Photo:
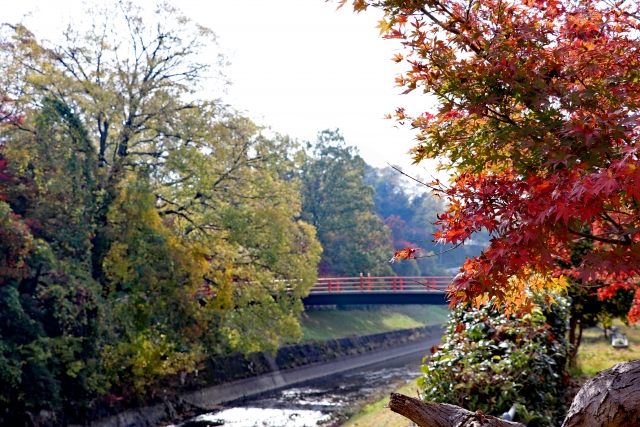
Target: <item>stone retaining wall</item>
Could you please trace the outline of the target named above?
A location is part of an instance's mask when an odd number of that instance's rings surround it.
[[[312,364],[328,362],[343,357],[357,355],[418,341],[432,335],[442,333],[442,325],[432,325],[423,327],[393,331],[363,336],[357,336],[324,341],[315,341],[286,346],[279,349],[276,355],[272,357],[265,353],[254,353],[245,358],[241,353],[220,357],[210,358],[203,363],[204,370],[198,373],[198,377],[190,378],[189,384],[183,386],[183,390],[216,385],[252,377]]]

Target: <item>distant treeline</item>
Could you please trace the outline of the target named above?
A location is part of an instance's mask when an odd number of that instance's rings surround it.
[[[462,264],[466,258],[479,253],[486,242],[481,232],[476,244],[452,249],[451,245],[441,245],[433,241],[433,234],[436,230],[437,213],[445,212],[445,206],[443,202],[435,198],[423,187],[411,185],[408,179],[391,167],[375,168],[367,165],[354,148],[347,145],[337,130],[331,131],[327,130],[319,133],[316,144],[307,144],[307,158],[301,173],[302,187],[302,219],[314,226],[323,249],[319,266],[319,274],[324,277],[356,276],[360,274],[413,276],[448,275]],[[394,263],[388,263],[394,252],[408,246],[423,248],[418,254],[418,259]]]

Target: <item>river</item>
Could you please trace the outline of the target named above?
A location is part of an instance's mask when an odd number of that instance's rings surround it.
[[[319,425],[330,426],[337,426],[351,414],[366,404],[381,398],[401,385],[414,379],[420,375],[420,368],[425,352],[421,351],[357,369],[310,381],[224,405],[217,411],[202,415],[169,427],[202,427],[211,426],[246,427],[310,427]],[[440,343],[440,337],[430,339],[435,344]]]

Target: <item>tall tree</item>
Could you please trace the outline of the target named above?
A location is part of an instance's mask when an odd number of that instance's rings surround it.
[[[126,194],[132,186],[155,197],[154,210],[193,256],[204,257],[208,265],[199,281],[209,281],[217,298],[211,305],[234,313],[223,317],[227,323],[236,318],[235,327],[229,323],[227,336],[235,338],[215,344],[219,350],[236,348],[251,351],[266,345],[271,348],[291,334],[299,335],[294,317],[301,309],[299,299],[314,282],[318,248],[312,228],[298,220],[300,205],[294,173],[298,147],[285,137],[265,138],[260,127],[214,100],[201,100],[196,95],[205,80],[219,78],[219,68],[201,59],[223,61],[213,51],[216,39],[211,31],[193,22],[165,2],[148,12],[126,1],[110,5],[93,7],[88,16],[89,25],[69,26],[59,42],[40,41],[22,25],[2,27],[2,88],[6,107],[26,112],[49,97],[70,106],[86,128],[100,169],[96,192],[100,192],[92,248],[93,275],[108,292],[130,288],[121,283],[124,279],[103,266],[116,266],[117,247],[132,247],[119,241],[130,236],[121,229],[129,226],[115,211],[129,212],[134,219],[148,209],[142,206],[129,210]],[[250,313],[267,305],[280,312],[263,325]],[[8,133],[31,132],[30,122],[5,127]],[[274,299],[284,288],[272,284],[290,279],[293,291]],[[218,290],[224,280],[230,291]],[[236,305],[244,300],[242,311]]]
[[[161,164],[170,152],[189,142],[181,139],[181,130],[175,126],[184,111],[201,107],[206,103],[195,96],[204,80],[218,76],[223,57],[215,54],[215,35],[210,29],[201,26],[186,17],[178,10],[167,3],[161,3],[153,10],[145,10],[129,2],[89,4],[83,22],[69,23],[61,38],[50,42],[39,39],[23,25],[3,25],[2,44],[2,84],[4,95],[18,111],[30,105],[39,104],[44,96],[60,99],[72,107],[84,122],[95,143],[99,160],[106,166],[128,165]]]
[[[315,282],[321,249],[312,226],[301,220],[300,178],[297,174],[305,157],[300,147],[288,138],[277,134],[267,137],[264,130],[229,107],[195,97],[210,67],[199,61],[214,35],[164,3],[150,14],[124,1],[89,12],[86,32],[70,26],[59,43],[39,40],[22,25],[3,25],[0,40],[0,246],[4,249],[0,264],[0,315],[12,321],[0,325],[0,376],[9,386],[0,393],[0,422],[16,422],[28,412],[64,409],[79,422],[101,394],[119,400],[152,395],[162,376],[191,371],[205,354],[244,351],[274,350],[283,342],[301,337],[298,321],[302,308],[301,298]],[[198,301],[195,290],[207,285],[210,296]]]
[[[316,228],[323,250],[318,272],[323,276],[356,276],[360,274],[383,275],[393,274],[388,262],[393,252],[388,229],[374,212],[373,188],[364,183],[365,163],[352,147],[346,146],[344,139],[337,130],[326,130],[319,133],[316,144],[307,146],[310,152],[301,173],[303,184],[303,219],[311,224]]]

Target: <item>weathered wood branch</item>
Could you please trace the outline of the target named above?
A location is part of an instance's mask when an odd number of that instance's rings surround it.
[[[609,369],[598,373],[596,377],[585,384],[576,396],[563,423],[563,427],[621,427],[640,426],[640,360],[620,363]],[[495,417],[472,412],[454,405],[426,402],[400,394],[392,393],[388,407],[393,411],[411,420],[421,427],[525,427],[521,424],[504,420]]]
[[[491,416],[482,415],[462,408],[454,405],[427,402],[392,392],[389,404],[389,408],[393,411],[409,419],[422,427],[526,427],[522,424],[504,420]]]

